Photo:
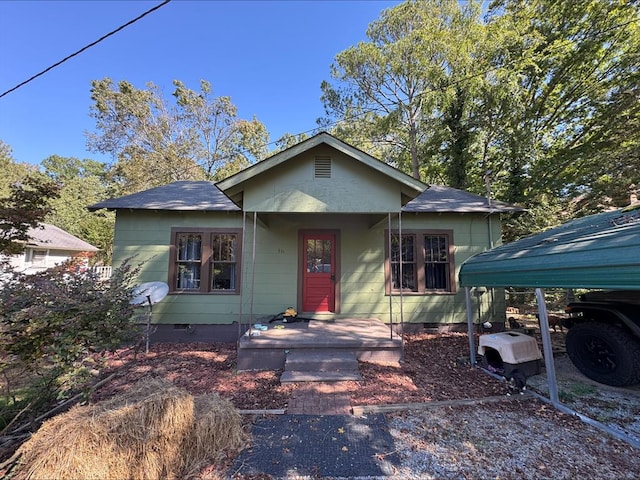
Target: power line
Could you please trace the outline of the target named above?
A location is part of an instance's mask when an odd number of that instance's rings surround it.
[[[0,98],[1,98],[27,84],[67,61],[101,42],[111,36],[138,21],[147,15],[157,10],[171,1],[172,0],[164,0],[162,3],[150,9],[133,19],[101,37],[97,40],[89,44],[36,74],[8,90],[0,94]]]

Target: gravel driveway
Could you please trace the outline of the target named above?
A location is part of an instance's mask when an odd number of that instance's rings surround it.
[[[578,417],[566,414],[535,398],[528,396],[521,401],[469,406],[441,407],[387,414],[389,429],[401,458],[397,473],[398,478],[415,479],[455,479],[488,478],[515,479],[535,478],[544,479],[640,479],[640,450],[581,421]],[[579,413],[587,416],[640,441],[640,388],[622,389],[599,384],[588,379],[575,369],[566,356],[561,354],[555,360],[559,396],[564,405]],[[547,394],[546,375],[542,374],[528,379],[530,390]]]

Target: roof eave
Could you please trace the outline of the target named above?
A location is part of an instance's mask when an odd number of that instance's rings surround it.
[[[86,207],[89,211],[105,210],[114,211],[122,210],[156,212],[240,212],[241,208],[235,205],[233,207],[211,208],[196,208],[191,206],[187,206],[176,208],[172,208],[152,206],[138,206],[134,207],[128,206],[106,206],[99,204]]]

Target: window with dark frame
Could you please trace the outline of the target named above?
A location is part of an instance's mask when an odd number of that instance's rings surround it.
[[[219,234],[213,233],[212,240],[213,249],[211,257],[211,290],[215,291],[222,290],[236,290],[236,266],[237,234]]]
[[[450,264],[449,241],[447,235],[424,235],[424,258],[425,280],[425,291],[451,291],[450,280]]]
[[[391,234],[391,246],[387,245],[386,280],[386,293],[397,292],[422,294],[437,293],[453,293],[455,289],[455,283],[452,277],[454,271],[452,233],[451,231],[439,232],[414,230],[404,233],[400,236],[397,232]]]
[[[239,293],[239,268],[238,261],[240,257],[241,231],[222,229],[203,229],[190,231],[189,229],[173,229],[172,260],[170,267],[171,291],[175,292],[196,293]]]
[[[417,287],[416,276],[415,235],[402,235],[401,241],[399,235],[393,234],[391,238],[391,268],[392,290],[399,290],[418,291]],[[402,277],[402,286],[399,282]]]

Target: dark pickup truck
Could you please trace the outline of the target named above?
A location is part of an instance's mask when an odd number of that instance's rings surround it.
[[[569,329],[566,336],[566,347],[568,355],[575,366],[586,376],[600,383],[615,386],[628,386],[640,383],[640,291],[593,291],[580,296],[580,301],[569,303],[566,308],[568,315],[563,324]]]

